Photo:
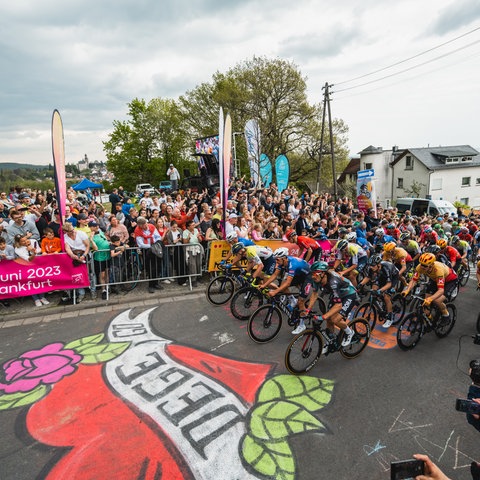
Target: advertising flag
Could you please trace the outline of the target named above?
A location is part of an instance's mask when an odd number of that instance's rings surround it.
[[[277,186],[280,192],[284,190],[288,187],[290,170],[289,162],[287,157],[282,154],[277,157],[275,161],[275,170]]]
[[[223,209],[223,220],[225,226],[226,206],[228,198],[229,180],[230,175],[231,155],[232,127],[230,114],[227,114],[225,121],[224,135],[223,142],[223,167],[222,172],[223,176],[223,180],[222,184],[223,188],[221,191],[221,198]]]
[[[259,163],[260,141],[260,132],[257,120],[247,120],[244,130],[247,148],[248,158],[250,170],[250,175],[255,187],[259,186],[260,175],[259,174]]]
[[[260,156],[260,173],[261,181],[264,187],[269,187],[272,181],[272,166],[269,157],[265,154],[262,153]]]
[[[357,202],[359,210],[365,213],[367,213],[369,209],[373,208],[376,209],[376,197],[374,177],[374,172],[373,168],[368,170],[362,170],[357,173]]]
[[[58,110],[54,110],[52,117],[51,133],[52,137],[52,148],[56,194],[58,209],[59,213],[58,218],[58,223],[63,224],[65,216],[66,196],[66,184],[65,161],[64,139],[62,119]]]

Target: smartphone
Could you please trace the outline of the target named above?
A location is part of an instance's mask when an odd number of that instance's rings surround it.
[[[456,399],[456,403],[455,407],[457,411],[463,412],[471,414],[480,414],[480,404],[472,400],[464,399]]]
[[[414,459],[398,461],[391,463],[391,480],[402,480],[415,479],[419,475],[424,475],[424,462],[420,460]]]

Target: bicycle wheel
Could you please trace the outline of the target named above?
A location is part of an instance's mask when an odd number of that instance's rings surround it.
[[[422,319],[418,317],[417,313],[414,312],[407,315],[402,321],[398,329],[397,334],[397,343],[400,349],[406,351],[414,348],[418,343],[421,339],[424,329],[424,325]]]
[[[376,324],[378,317],[378,313],[374,305],[368,302],[365,302],[355,309],[354,318],[360,317],[365,318],[368,322],[372,331]]]
[[[254,312],[248,321],[247,332],[252,340],[258,343],[265,343],[270,341],[276,337],[282,325],[282,313],[278,307],[268,304],[260,307]]]
[[[451,303],[446,304],[449,315],[448,319],[443,319],[442,317],[438,318],[438,319],[434,327],[434,332],[438,338],[443,338],[447,336],[451,331],[455,325],[456,319],[457,314],[455,305]]]
[[[142,269],[137,255],[131,255],[127,262],[124,266],[122,274],[122,282],[123,280],[122,289],[125,291],[132,291],[136,287],[142,273]]]
[[[264,297],[258,289],[254,287],[244,287],[237,291],[232,297],[230,307],[232,313],[238,320],[248,320],[254,311],[262,305],[264,301]]]
[[[406,310],[406,301],[404,296],[400,294],[395,294],[392,298],[392,303],[393,323],[394,325],[399,323],[403,318],[405,314]]]
[[[459,284],[462,288],[463,287],[467,284],[470,274],[470,266],[468,262],[467,262],[466,266],[462,264],[462,265],[459,270],[458,275]]]
[[[371,332],[370,325],[368,320],[364,318],[355,318],[355,319],[348,324],[348,325],[355,333],[350,344],[345,347],[341,347],[340,350],[341,355],[348,359],[356,358],[365,348],[368,344],[370,338]],[[340,342],[343,340],[340,338]]]
[[[226,304],[232,297],[234,293],[234,281],[230,278],[222,275],[215,278],[209,283],[206,289],[206,294],[208,301],[212,304],[216,306]]]
[[[313,329],[308,329],[294,337],[288,346],[285,355],[285,365],[289,372],[295,375],[298,375],[306,373],[315,365],[319,358],[320,358],[323,346],[323,340],[320,334]]]

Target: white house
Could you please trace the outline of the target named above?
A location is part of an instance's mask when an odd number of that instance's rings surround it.
[[[452,202],[459,201],[468,205],[480,205],[480,153],[468,145],[455,146],[399,149],[395,146],[390,150],[385,150],[381,147],[370,146],[360,152],[360,170],[374,169],[375,175],[376,202],[386,206],[394,203],[397,198],[414,195],[407,193],[415,182],[420,188],[418,196],[447,200]]]

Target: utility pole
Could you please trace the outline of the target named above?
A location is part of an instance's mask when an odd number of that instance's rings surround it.
[[[319,159],[317,175],[316,193],[319,193],[320,185],[320,178],[324,143],[326,114],[328,113],[328,118],[330,142],[330,152],[332,164],[333,187],[334,199],[337,200],[338,193],[337,188],[334,147],[333,130],[333,126],[331,114],[330,99],[330,93],[329,88],[333,86],[326,82],[322,90],[324,90],[324,94],[322,118],[321,134],[319,154]]]

